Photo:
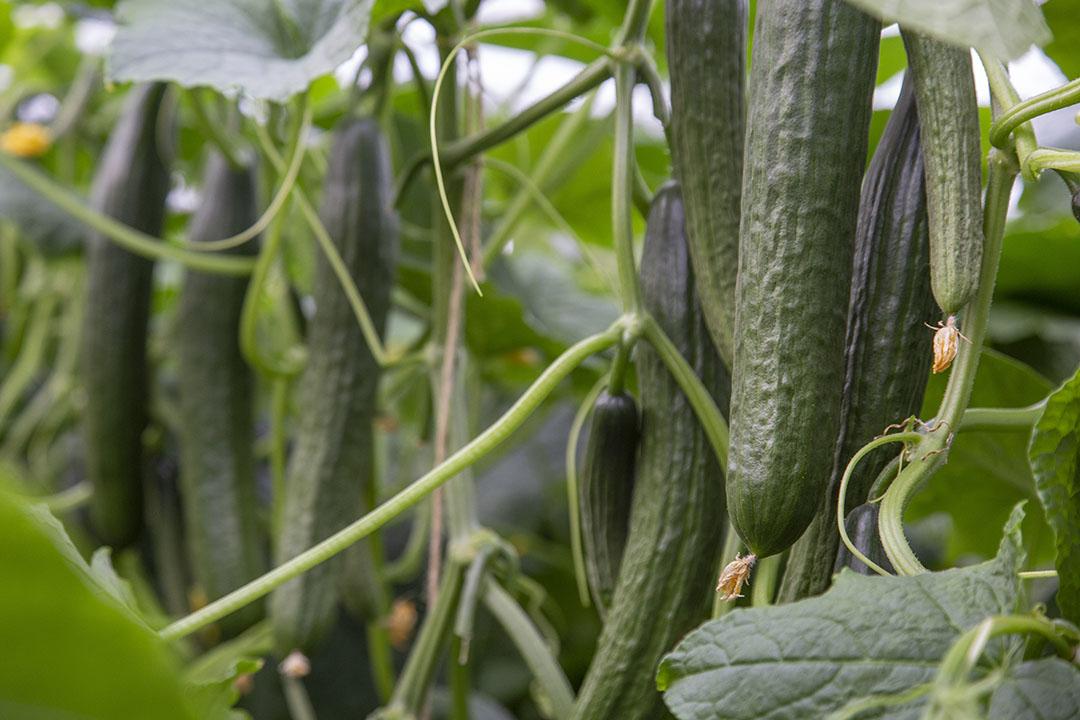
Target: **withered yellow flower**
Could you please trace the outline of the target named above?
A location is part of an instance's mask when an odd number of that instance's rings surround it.
[[[307,676],[311,670],[311,664],[307,656],[298,650],[294,650],[279,664],[279,672],[283,675],[293,678],[301,678]]]
[[[757,558],[755,554],[751,553],[741,558],[737,552],[735,559],[726,566],[721,573],[716,590],[721,593],[721,600],[731,601],[743,596],[740,594],[743,584],[747,581],[751,569]]]
[[[402,598],[394,599],[389,617],[384,620],[384,624],[387,628],[391,645],[399,651],[404,651],[407,647],[417,623],[418,615],[415,604],[409,600]]]
[[[20,157],[31,158],[39,157],[49,150],[52,143],[52,135],[48,128],[40,124],[34,123],[16,123],[0,135],[0,149],[9,154]]]
[[[934,356],[932,369],[933,373],[943,372],[949,368],[958,351],[958,338],[970,343],[970,341],[960,333],[956,325],[955,315],[949,315],[944,325],[939,321],[933,341],[933,348]]]

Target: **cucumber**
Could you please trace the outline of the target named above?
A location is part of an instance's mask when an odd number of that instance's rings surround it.
[[[153,262],[120,247],[96,232],[88,238],[86,300],[81,342],[81,370],[86,399],[82,417],[85,445],[86,473],[93,490],[90,511],[92,529],[101,542],[119,550],[136,540],[143,526],[143,459],[142,436],[147,420],[148,376],[146,346],[153,268]],[[160,113],[167,86],[157,83],[135,87],[128,96],[123,113],[110,135],[93,180],[91,203],[96,209],[147,234],[160,235],[170,174],[158,137],[158,128],[166,125]]]
[[[936,316],[936,304],[930,288],[930,254],[923,159],[919,125],[911,83],[905,82],[898,102],[890,116],[864,179],[859,211],[847,325],[846,368],[842,398],[842,420],[825,507],[791,550],[779,597],[783,602],[821,593],[829,586],[839,539],[836,524],[836,500],[845,466],[859,449],[889,426],[919,412],[930,371],[932,334],[924,326]],[[846,499],[848,511],[863,502],[876,476],[896,453],[894,446],[875,450],[859,463],[849,482]]]
[[[955,314],[967,304],[977,289],[984,241],[982,229],[982,155],[979,122],[970,51],[903,29],[902,34],[915,89],[925,166],[930,234],[932,290],[941,310],[948,315]]]
[[[180,427],[181,482],[186,539],[196,581],[211,601],[262,574],[266,564],[259,532],[254,484],[255,462],[253,451],[253,377],[242,356],[238,339],[241,310],[249,279],[186,271],[180,295],[175,338],[177,344]],[[255,176],[252,168],[234,170],[220,154],[211,153],[206,165],[201,204],[189,222],[189,240],[202,243],[228,237],[249,227],[257,218]],[[262,603],[254,603],[220,621],[225,636],[235,635],[262,617]],[[256,242],[249,242],[232,251],[246,256],[256,252]]]
[[[639,426],[638,408],[633,396],[626,391],[611,396],[605,389],[593,405],[591,427],[578,486],[578,493],[585,564],[591,594],[602,617],[606,614],[618,577],[618,573],[626,542],[634,485]]]
[[[845,519],[845,528],[849,537],[857,549],[883,569],[893,572],[893,567],[880,541],[878,520],[880,512],[880,503],[865,503],[855,508]],[[844,568],[849,568],[858,574],[867,575],[877,575],[867,565],[853,555],[846,545],[841,544],[835,560],[834,573],[838,573]]]
[[[360,515],[368,486],[373,482],[373,424],[379,367],[366,344],[347,299],[324,255],[318,256],[314,286],[315,314],[308,327],[308,360],[300,381],[301,413],[294,449],[288,465],[280,526],[276,529],[275,564],[280,564],[336,532]],[[397,252],[397,221],[391,207],[393,177],[385,139],[374,121],[366,118],[347,122],[336,130],[319,214],[366,303],[377,330],[382,333],[389,307]],[[308,652],[319,644],[335,619],[344,558],[339,555],[277,589],[270,597],[270,610],[276,647],[283,655],[296,648]]]
[[[745,123],[747,0],[667,0],[665,4],[666,45],[671,83],[671,147],[675,173],[682,190],[694,275],[710,334],[725,365],[731,367],[734,344],[735,293],[737,272]]]
[[[722,542],[724,501],[721,468],[689,402],[656,353],[642,343],[636,360],[641,409],[641,436],[629,533],[618,580],[598,646],[573,709],[572,718],[595,720],[654,718],[666,713],[654,681],[659,660],[684,634],[708,615],[709,593]],[[696,295],[685,236],[683,212],[677,186],[669,184],[658,190],[649,213],[641,271],[642,290],[646,307],[714,395],[719,408],[726,408],[729,378],[711,342]]]
[[[781,552],[799,538],[823,504],[833,460],[833,439],[838,435],[845,364],[845,331],[860,180],[864,169],[880,24],[841,0],[765,0],[758,4],[754,35],[740,237],[727,496],[730,517],[738,533],[758,558]]]

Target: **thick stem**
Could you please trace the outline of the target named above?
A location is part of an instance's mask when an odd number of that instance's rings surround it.
[[[1055,89],[1045,92],[1013,105],[996,119],[990,129],[989,138],[992,145],[998,148],[1006,148],[1010,134],[1019,126],[1037,117],[1075,104],[1080,102],[1080,78]]]
[[[1029,406],[1021,408],[969,408],[965,410],[957,428],[957,432],[1025,430],[1030,429],[1041,416],[1047,400],[1044,400]]]
[[[638,314],[643,306],[634,257],[631,200],[633,193],[633,169],[635,165],[633,141],[632,94],[634,82],[634,68],[626,64],[618,64],[615,69],[615,82],[616,98],[612,182],[612,232],[624,311],[629,314]]]
[[[751,587],[751,604],[755,607],[767,606],[772,604],[776,589],[778,575],[784,554],[782,553],[767,557],[759,561],[757,567]]]
[[[164,628],[160,634],[164,639],[172,640],[186,636],[241,608],[340,552],[357,541],[367,536],[416,503],[450,478],[488,454],[520,426],[552,391],[559,382],[588,357],[613,345],[622,334],[622,321],[618,321],[604,332],[583,339],[559,356],[515,403],[495,422],[455,454],[372,511],[313,547],[236,590]]]

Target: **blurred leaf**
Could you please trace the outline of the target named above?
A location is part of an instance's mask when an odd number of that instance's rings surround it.
[[[0,492],[0,574],[7,590],[0,595],[0,716],[27,720],[81,717],[106,718],[154,718],[162,720],[189,720],[196,717],[187,707],[170,652],[151,630],[141,623],[97,579],[93,570],[83,561],[58,522],[41,506],[32,507],[14,496]]]
[[[137,618],[139,617],[139,608],[134,594],[129,584],[119,576],[113,566],[111,556],[111,547],[100,547],[91,555],[90,571],[96,581],[116,600]]]
[[[366,37],[373,0],[129,0],[119,6],[118,13],[122,23],[113,42],[106,73],[112,81],[167,80],[188,87],[208,86],[223,92],[240,90],[254,97],[284,102],[350,58]]]
[[[974,554],[984,558],[993,556],[999,529],[1008,516],[1009,508],[1023,499],[1037,500],[1035,482],[1027,462],[1028,430],[1003,432],[966,432],[955,436],[946,463],[913,497],[905,517],[912,522],[942,511],[950,516],[953,526],[946,543],[944,563],[952,566],[961,555]],[[1040,401],[1051,391],[1050,383],[1026,366],[991,350],[983,350],[970,402],[971,407],[1022,407]],[[1024,534],[1034,564],[1050,560],[1053,553],[1050,537],[1039,504],[1031,502],[1025,519]],[[932,376],[927,390],[921,416],[929,420],[936,413],[947,381],[947,373]]]
[[[54,205],[26,186],[4,169],[0,167],[0,219],[8,219],[14,222],[22,235],[47,257],[53,257],[81,251],[86,233],[84,227]]]
[[[1046,53],[1070,79],[1080,77],[1080,22],[1076,22],[1080,16],[1080,0],[1050,0],[1041,6],[1047,22],[1053,34],[1053,39],[1043,48]]]
[[[995,559],[977,566],[913,576],[863,576],[844,569],[825,595],[785,605],[734,610],[690,633],[661,663],[656,682],[670,711],[681,720],[822,717],[852,701],[874,694],[899,692],[932,680],[937,663],[958,636],[987,616],[1014,612],[1019,596],[1018,570],[1024,565],[1019,527],[1024,511],[1014,507]],[[919,710],[911,704],[859,714],[859,718],[916,718]]]
[[[1032,44],[1042,45],[1051,39],[1050,32],[1037,6],[1030,0],[954,0],[948,3],[937,0],[848,0],[849,3],[886,22],[898,22],[903,26],[963,47],[973,47],[1005,60],[1014,59],[1025,53]]]
[[[225,662],[217,662],[213,665],[203,665],[195,672],[189,671],[186,675],[189,684],[186,689],[188,701],[200,720],[243,720],[250,717],[246,712],[231,709],[240,695],[234,684],[241,675],[252,675],[260,670],[263,664],[262,660],[256,657],[234,657]],[[269,633],[264,630],[263,635],[269,638]],[[269,653],[269,646],[262,652]]]
[[[1020,664],[1007,670],[1002,684],[998,686],[991,698],[987,718],[1038,718],[1042,720],[1070,720],[1080,717],[1080,667],[1057,657],[1047,657]]]
[[[995,291],[995,297],[1016,299],[1066,311],[1080,316],[1080,293],[1076,292],[1080,284],[1080,224],[1067,213],[1052,225],[1008,233],[1005,239]]]
[[[1049,523],[1054,532],[1057,553],[1055,563],[1059,575],[1057,599],[1064,616],[1074,622],[1080,621],[1080,371],[1048,398],[1046,406],[1032,433],[1029,454],[1032,471],[1035,477],[1039,496]]]

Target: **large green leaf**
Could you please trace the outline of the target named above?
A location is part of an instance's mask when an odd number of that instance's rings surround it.
[[[1031,0],[952,0],[946,3],[939,0],[848,0],[849,3],[887,22],[899,22],[901,26],[913,29],[964,47],[973,47],[1002,59],[1013,59],[1025,53],[1032,44],[1043,45],[1052,37],[1039,9]]]
[[[1080,716],[1080,667],[1056,657],[1048,657],[1024,663],[1009,669],[990,700],[988,718],[1037,718],[1041,720],[1074,720]]]
[[[821,718],[853,701],[870,695],[899,692],[932,680],[941,657],[960,634],[987,616],[1014,612],[1020,595],[1017,573],[1023,562],[1019,527],[1023,512],[1014,508],[996,559],[977,566],[909,577],[866,577],[844,570],[825,595],[786,605],[734,610],[722,618],[707,623],[687,636],[661,663],[657,683],[671,712],[680,720]],[[918,717],[914,708],[904,707],[861,714],[859,719]]]
[[[1055,563],[1059,574],[1058,603],[1064,616],[1075,622],[1080,620],[1080,371],[1048,398],[1046,406],[1032,433],[1029,454],[1032,471],[1035,476],[1038,493],[1048,521],[1054,532],[1057,552]]]
[[[32,506],[0,490],[0,574],[5,588],[0,598],[0,717],[26,720],[82,718],[153,718],[163,720],[189,720],[195,717],[184,700],[182,684],[168,648],[113,594],[117,587],[107,588],[99,583],[104,555],[100,558],[94,571],[83,561],[57,521],[41,506]]]
[[[167,80],[187,87],[208,86],[221,91],[241,90],[254,97],[283,101],[306,89],[313,80],[332,71],[365,42],[373,0],[129,0],[117,8],[122,24],[115,37],[106,72],[113,81]]]
[[[951,519],[951,530],[947,536],[941,564],[949,567],[959,560],[991,557],[996,550],[999,529],[1005,521],[1011,507],[1021,500],[1037,500],[1035,482],[1026,458],[1030,431],[961,432],[955,436],[948,454],[948,461],[913,497],[906,514],[906,520],[915,521],[937,513],[946,513]],[[1040,401],[1051,391],[1052,385],[1025,365],[991,350],[983,350],[971,398],[972,407],[1022,407]],[[1038,502],[1031,502],[1024,523],[1024,537],[1034,563],[1048,562],[1053,554],[1052,542]],[[926,394],[921,416],[927,420],[936,413],[948,379],[948,372],[932,376]]]
[[[1080,77],[1080,22],[1076,22],[1080,15],[1080,0],[1050,0],[1042,8],[1054,36],[1053,40],[1044,47],[1045,52],[1061,69],[1070,78]]]

